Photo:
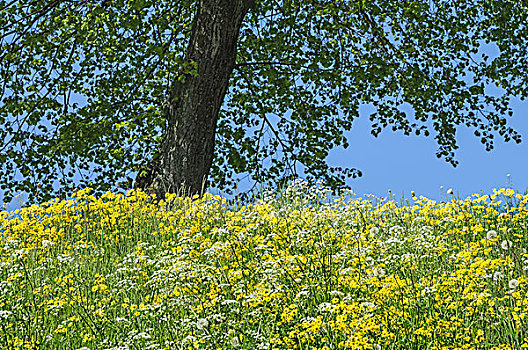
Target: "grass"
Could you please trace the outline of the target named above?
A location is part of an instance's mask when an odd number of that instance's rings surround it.
[[[408,206],[385,200],[367,201],[344,193],[339,199],[327,199],[323,189],[308,189],[300,182],[279,193],[269,194],[252,204],[235,207],[219,196],[208,195],[195,199],[171,197],[157,205],[141,192],[93,197],[88,189],[77,192],[72,200],[49,202],[0,215],[0,348],[5,349],[389,349],[519,349],[528,347],[527,320],[528,301],[528,228],[528,197],[503,189],[492,194],[439,203],[421,197]]]

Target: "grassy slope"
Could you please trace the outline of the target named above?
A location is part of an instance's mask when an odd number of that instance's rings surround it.
[[[81,349],[339,349],[516,349],[528,347],[526,316],[528,300],[527,208],[528,196],[515,195],[511,190],[500,190],[492,195],[440,203],[416,198],[412,206],[399,206],[391,201],[373,202],[343,196],[336,201],[320,200],[324,193],[296,186],[252,204],[235,209],[222,198],[209,195],[194,200],[178,198],[154,206],[143,193],[91,197],[88,190],[78,192],[73,200],[41,204],[14,213],[0,212],[0,309],[0,348]]]

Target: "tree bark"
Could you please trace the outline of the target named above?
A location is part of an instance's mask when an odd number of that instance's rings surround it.
[[[136,177],[136,187],[156,194],[157,199],[163,199],[166,193],[176,193],[186,195],[202,194],[207,187],[207,179],[213,160],[218,115],[224,99],[232,72],[234,68],[237,50],[237,42],[242,21],[250,8],[254,5],[254,0],[198,0],[197,11],[195,15],[189,43],[185,55],[185,62],[196,62],[198,75],[186,74],[183,80],[176,80],[167,101],[163,112],[166,119],[166,129],[158,155],[149,165],[149,169],[146,175]]]

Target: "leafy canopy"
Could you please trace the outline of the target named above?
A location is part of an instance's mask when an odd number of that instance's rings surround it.
[[[456,166],[456,128],[463,125],[471,128],[488,150],[493,148],[494,134],[520,142],[520,135],[507,125],[505,115],[511,115],[510,96],[528,97],[527,1],[469,0],[429,1],[259,0],[246,18],[239,37],[237,62],[219,118],[216,140],[215,158],[209,179],[211,184],[230,193],[236,184],[234,174],[248,175],[255,183],[280,182],[303,169],[308,181],[322,179],[334,189],[344,186],[346,178],[361,175],[360,170],[327,166],[325,159],[332,147],[349,146],[343,132],[350,130],[361,104],[373,104],[377,111],[370,116],[373,136],[387,127],[409,134],[433,134],[438,146],[436,155]],[[71,192],[74,187],[90,185],[98,192],[132,187],[134,173],[143,170],[156,151],[165,128],[162,106],[175,80],[195,68],[183,63],[197,2],[189,0],[136,0],[70,1],[2,0],[0,4],[0,187],[6,191],[4,201],[8,202],[17,191],[28,191],[34,200],[45,200]],[[503,95],[493,96],[486,93],[486,86],[502,87]],[[488,45],[498,50],[495,57],[487,57],[481,50]],[[402,106],[410,107],[411,113],[402,112]]]

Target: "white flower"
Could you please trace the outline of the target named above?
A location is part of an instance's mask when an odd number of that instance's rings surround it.
[[[332,291],[331,291],[328,293],[332,296],[344,296],[344,293],[340,291],[334,290]]]
[[[127,346],[126,344],[123,346],[119,346],[111,348],[104,349],[107,350],[129,350],[128,344]],[[88,349],[87,347],[86,349]],[[81,350],[80,348],[79,350]]]
[[[502,249],[506,250],[512,247],[513,246],[513,242],[512,242],[508,240],[504,240],[501,245]]]
[[[330,303],[326,302],[321,302],[323,303],[319,304],[318,309],[321,312],[333,312],[334,308],[334,305]]]
[[[495,230],[491,230],[487,232],[487,239],[492,239],[497,237],[497,232]]]
[[[370,234],[373,235],[377,235],[379,232],[379,228],[374,226],[374,228],[373,226],[370,230]]]
[[[230,341],[230,342],[233,347],[237,347],[240,346],[240,342],[238,338],[239,337],[233,337]]]
[[[396,225],[392,227],[391,228],[390,230],[392,234],[401,234],[403,231],[403,227],[399,226],[400,225]],[[420,218],[417,218],[413,219],[413,224],[414,224],[421,219]]]
[[[309,293],[308,291],[304,290],[302,291],[300,291],[296,296],[297,299],[302,297],[306,297]]]
[[[12,312],[5,310],[0,310],[0,319],[7,319],[12,313]]]
[[[496,271],[493,275],[493,280],[495,281],[499,281],[501,278],[502,280],[503,274],[497,271],[497,273]]]
[[[209,324],[208,320],[205,318],[200,318],[202,319],[198,319],[196,323],[197,328],[201,330],[202,329],[207,328]]]
[[[515,279],[513,279],[509,281],[509,288],[511,289],[515,289],[519,286],[519,282]]]
[[[425,296],[424,295],[436,292],[438,290],[435,288],[430,286],[426,286],[421,292],[421,296]]]
[[[371,302],[365,302],[361,303],[361,305],[362,307],[371,309],[375,307],[375,304]]]
[[[453,194],[453,190],[454,189],[450,188],[447,190],[447,194],[452,195]]]
[[[90,348],[86,347],[82,347],[77,350],[90,350]]]
[[[384,275],[385,274],[385,270],[383,268],[379,267],[378,267],[374,269],[373,274],[376,277],[380,277]]]
[[[151,339],[151,336],[148,334],[144,332],[141,332],[139,333],[133,337],[134,340],[141,339]]]

